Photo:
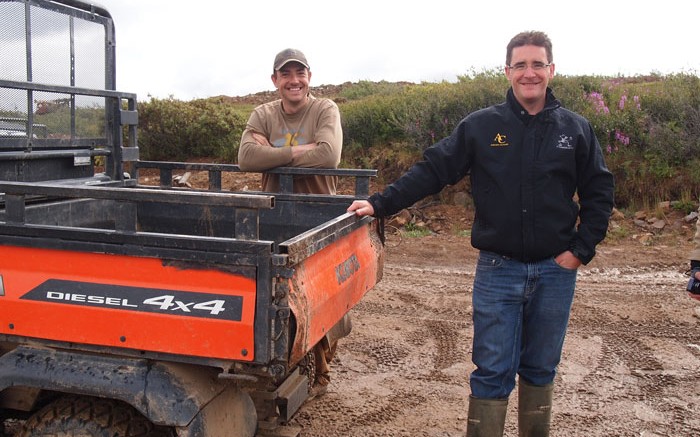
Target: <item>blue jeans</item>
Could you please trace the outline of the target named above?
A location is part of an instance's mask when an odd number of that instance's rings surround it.
[[[472,359],[477,368],[470,375],[471,395],[478,398],[497,399],[507,398],[515,386],[516,373],[529,384],[544,385],[553,382],[560,359],[574,295],[577,271],[561,267],[551,258],[536,262],[525,263],[482,250],[479,255],[473,289],[473,324],[474,330]]]

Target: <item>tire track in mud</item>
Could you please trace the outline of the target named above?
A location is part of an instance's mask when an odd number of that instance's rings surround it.
[[[468,302],[467,285],[470,275],[463,270],[441,268],[437,269],[417,268],[391,265],[390,270],[401,276],[409,274],[418,275],[420,282],[410,290],[396,293],[402,304],[399,308],[408,308],[412,310],[409,314],[415,317],[415,330],[406,337],[415,346],[429,345],[428,356],[433,361],[427,379],[438,381],[449,382],[452,377],[443,375],[442,371],[466,360],[467,345],[464,341],[460,342],[456,332],[467,329],[470,325],[471,317],[471,307]],[[436,285],[435,280],[426,279],[426,273],[442,278]],[[453,280],[445,283],[446,276]]]
[[[580,397],[579,414],[561,414],[562,422],[589,422],[590,426],[603,427],[612,435],[635,436],[648,432],[657,435],[681,436],[700,435],[700,423],[691,411],[668,393],[678,393],[698,385],[700,378],[694,368],[678,368],[663,356],[669,351],[697,358],[700,335],[697,324],[687,320],[677,320],[673,303],[683,296],[680,289],[684,278],[677,271],[648,268],[611,269],[607,272],[589,272],[579,275],[578,296],[585,292],[585,299],[576,298],[568,335],[599,339],[600,348],[593,367],[578,385],[568,390],[568,395]],[[616,413],[608,408],[610,404],[631,404],[636,411],[634,420],[623,423],[615,419]]]
[[[353,404],[361,402],[362,406],[358,408],[349,408],[347,400],[342,400],[338,397],[330,397],[326,395],[322,398],[312,400],[294,419],[294,423],[304,429],[300,435],[324,437],[333,436],[406,436],[397,426],[396,432],[377,425],[389,423],[400,418],[405,415],[404,408],[414,408],[426,401],[419,393],[411,392],[390,395],[382,399],[378,399],[375,393],[369,393],[361,400],[356,400]],[[315,422],[323,421],[322,429],[315,430]]]
[[[437,404],[442,408],[466,410],[467,384],[466,360],[470,343],[467,338],[471,312],[467,289],[470,281],[464,270],[415,268],[389,264],[385,266],[384,279],[352,310],[353,333],[339,342],[338,359],[332,363],[331,387],[326,395],[307,404],[292,421],[303,428],[301,437],[319,436],[445,436],[445,424],[429,411]],[[346,381],[356,387],[351,394],[340,387],[336,393],[333,386],[335,380],[344,385]],[[454,433],[463,426],[464,417],[453,421]],[[405,286],[397,289],[397,283]]]
[[[670,262],[667,267],[655,265],[614,268],[584,268],[579,273],[578,286],[563,358],[556,380],[552,435],[574,437],[700,436],[700,419],[695,412],[700,395],[700,311],[693,317],[693,306],[682,291],[686,278]],[[332,363],[332,381],[328,394],[305,405],[293,421],[302,427],[301,437],[341,436],[348,437],[391,436],[463,437],[466,418],[471,342],[471,293],[473,265],[462,268],[386,263],[383,281],[363,299],[353,311],[353,333],[339,343],[338,359]],[[517,435],[517,399],[515,391],[509,404],[505,436]]]

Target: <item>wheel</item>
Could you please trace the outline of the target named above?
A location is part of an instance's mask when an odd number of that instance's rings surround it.
[[[175,437],[174,431],[169,428],[157,427],[132,407],[122,402],[106,399],[87,397],[67,396],[58,399],[50,403],[29,418],[17,437]]]

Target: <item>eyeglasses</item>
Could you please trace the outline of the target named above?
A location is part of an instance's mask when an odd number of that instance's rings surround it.
[[[522,72],[529,68],[530,68],[534,71],[540,71],[545,69],[551,66],[551,63],[546,64],[541,62],[535,62],[530,65],[523,63],[517,63],[514,65],[509,65],[506,67],[517,72]]]

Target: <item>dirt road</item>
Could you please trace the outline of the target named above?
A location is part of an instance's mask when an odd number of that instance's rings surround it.
[[[618,242],[601,244],[598,256],[580,271],[570,326],[555,386],[552,437],[655,436],[700,436],[700,302],[688,298],[684,292],[691,229],[686,226],[668,239],[638,240],[635,235]],[[384,280],[353,310],[353,333],[340,344],[329,393],[306,404],[291,425],[301,428],[301,437],[355,436],[359,437],[424,436],[438,437],[463,436],[467,417],[468,375],[473,367],[470,360],[471,340],[471,290],[476,254],[465,237],[439,235],[420,238],[390,237]],[[517,436],[516,401],[510,402],[505,435]]]

